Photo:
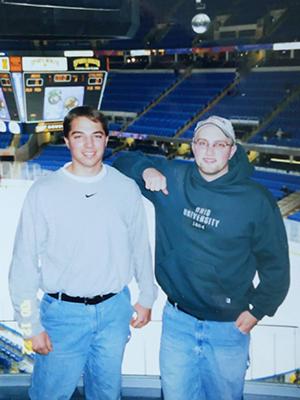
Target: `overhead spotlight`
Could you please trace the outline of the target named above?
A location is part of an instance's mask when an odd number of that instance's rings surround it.
[[[201,1],[203,0],[195,0],[196,6],[196,10],[204,10],[206,8],[206,4],[203,2]]]
[[[192,28],[194,32],[198,34],[202,34],[206,32],[208,29],[211,22],[211,21],[208,15],[203,12],[206,8],[206,3],[201,0],[195,0],[195,6],[196,12],[198,12],[193,18],[191,22]]]
[[[192,20],[191,23],[193,31],[198,34],[202,34],[206,32],[208,29],[211,22],[211,21],[208,15],[206,14],[201,13],[196,15],[195,15]]]
[[[21,132],[20,125],[15,121],[10,121],[8,125],[8,129],[11,133],[16,134],[20,134]]]

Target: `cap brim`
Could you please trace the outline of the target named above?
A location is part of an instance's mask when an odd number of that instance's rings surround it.
[[[205,122],[202,123],[198,125],[200,126],[196,126],[194,133],[194,137],[195,136],[198,130],[203,127],[207,125],[211,125],[215,126],[220,129],[225,136],[230,139],[235,143],[236,142],[235,138],[234,138],[225,130],[219,125],[213,122],[209,121]]]

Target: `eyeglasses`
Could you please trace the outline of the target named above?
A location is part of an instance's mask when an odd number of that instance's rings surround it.
[[[205,150],[209,147],[211,147],[215,150],[219,151],[223,151],[228,147],[232,147],[233,145],[234,144],[230,144],[224,141],[217,141],[210,144],[207,140],[203,139],[195,139],[197,140],[193,140],[193,144],[199,148],[200,149]]]

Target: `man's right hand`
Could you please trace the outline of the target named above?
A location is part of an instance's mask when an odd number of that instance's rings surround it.
[[[143,171],[143,172],[142,176],[145,182],[145,186],[147,190],[148,189],[152,191],[162,191],[165,195],[169,195],[167,188],[167,181],[165,176],[156,169],[154,168],[148,168]]]
[[[48,335],[45,331],[42,332],[38,334],[39,335],[34,336],[30,339],[32,344],[32,350],[37,353],[39,354],[46,355],[53,350],[52,344]]]

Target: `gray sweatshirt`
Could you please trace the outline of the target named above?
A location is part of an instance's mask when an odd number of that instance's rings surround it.
[[[145,211],[140,191],[134,181],[108,166],[104,166],[96,177],[77,177],[63,168],[35,182],[26,196],[17,229],[9,277],[10,292],[17,319],[25,337],[31,337],[44,330],[40,323],[39,312],[39,302],[37,295],[39,288],[48,293],[62,292],[71,296],[92,297],[96,295],[119,292],[135,277],[138,283],[140,293],[138,301],[144,307],[151,308],[157,294],[157,290],[153,278],[151,253],[149,244]]]

